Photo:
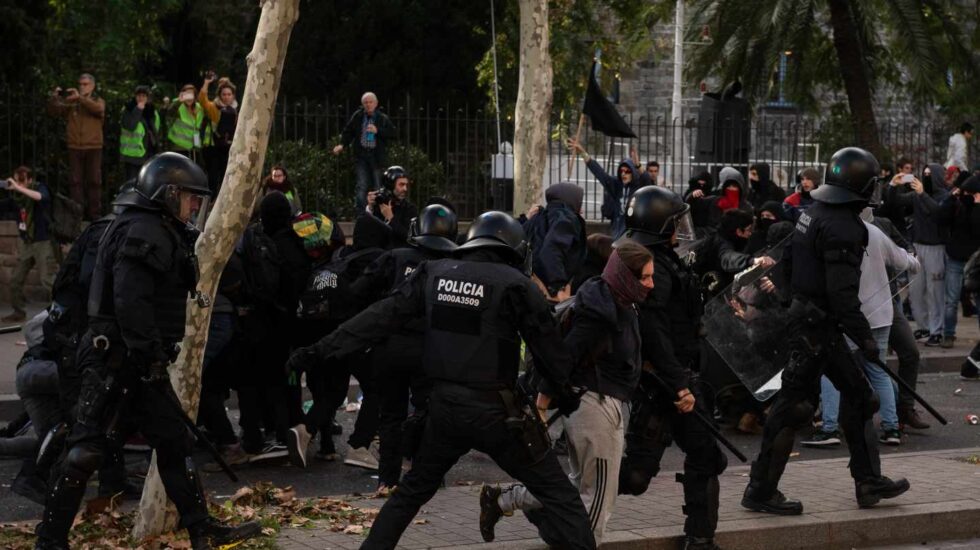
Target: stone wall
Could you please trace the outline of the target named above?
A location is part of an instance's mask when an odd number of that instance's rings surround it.
[[[20,238],[17,229],[16,223],[12,221],[0,221],[0,311],[4,315],[9,312],[9,307],[11,280],[17,264],[17,242]],[[49,300],[46,292],[41,288],[37,271],[32,269],[28,276],[25,291],[26,296],[29,301],[43,303]]]

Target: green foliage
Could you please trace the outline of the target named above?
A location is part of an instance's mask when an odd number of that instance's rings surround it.
[[[353,218],[354,176],[354,160],[347,151],[336,157],[330,151],[336,142],[324,147],[300,140],[296,141],[280,141],[270,145],[266,158],[265,174],[269,173],[273,165],[282,164],[289,173],[289,179],[298,189],[305,209],[322,211],[331,215],[338,215],[344,218]],[[446,177],[443,165],[429,160],[425,153],[415,146],[393,143],[387,147],[389,165],[399,165],[406,169],[411,177],[410,199],[417,204],[421,204],[428,198],[439,194]]]
[[[823,92],[843,90],[839,69],[843,61],[834,49],[831,22],[826,0],[693,0],[687,30],[691,40],[706,24],[711,30],[713,43],[695,51],[686,68],[689,80],[699,81],[713,74],[728,82],[738,79],[743,83],[746,96],[756,101],[765,100],[771,95],[781,53],[790,52],[786,91],[791,99],[806,109],[814,110],[820,107],[819,98]],[[959,2],[940,0],[876,0],[865,2],[847,2],[861,49],[853,57],[866,65],[871,89],[886,82],[923,105],[957,99],[945,86],[945,74],[948,68],[959,80],[970,81],[975,73],[970,39],[962,32],[960,23],[972,17],[968,9]]]
[[[601,53],[603,71],[600,78],[604,88],[609,89],[612,81],[621,77],[636,61],[654,56],[654,46],[651,30],[658,21],[670,15],[674,2],[651,2],[643,0],[551,0],[549,4],[550,48],[553,64],[554,112],[576,114],[563,117],[574,122],[583,100],[588,72],[598,49]],[[516,1],[497,2],[496,37],[501,108],[501,113],[513,113],[518,83],[519,21],[519,9]],[[493,111],[493,61],[489,48],[477,66],[478,82],[486,93],[488,108]]]

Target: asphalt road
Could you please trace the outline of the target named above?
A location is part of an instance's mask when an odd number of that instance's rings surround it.
[[[946,426],[940,426],[932,419],[933,428],[907,435],[900,446],[880,448],[882,454],[956,448],[980,447],[980,426],[966,424],[966,414],[980,414],[980,382],[963,381],[954,373],[921,374],[918,390],[951,422]],[[238,470],[243,484],[269,480],[280,486],[292,485],[300,496],[318,496],[373,492],[377,482],[372,472],[344,466],[341,462],[328,463],[312,460],[309,469],[300,469],[283,462],[246,466]],[[15,459],[0,459],[0,522],[32,520],[40,517],[40,507],[10,492],[9,483],[20,467],[20,461]],[[447,475],[447,484],[463,484],[505,481],[509,479],[488,457],[480,453],[472,452],[464,457]],[[812,449],[798,445],[791,461],[841,457],[846,455],[845,447]],[[208,491],[219,496],[231,495],[238,487],[221,474],[204,473],[204,484]],[[727,427],[723,432],[751,460],[758,448],[759,437],[739,434]],[[672,447],[664,457],[663,471],[676,471],[682,469],[683,455]],[[145,471],[146,453],[128,453],[127,458],[131,471]],[[355,414],[339,411],[338,418],[348,434],[351,430]],[[338,450],[346,453],[345,435],[336,438]],[[207,463],[207,457],[201,452],[197,457],[199,464]],[[730,464],[739,464],[735,457],[729,456]],[[842,466],[841,476],[849,475]]]

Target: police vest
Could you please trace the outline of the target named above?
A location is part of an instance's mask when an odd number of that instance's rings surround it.
[[[206,121],[206,116],[203,108],[199,103],[195,103],[195,116],[191,115],[185,104],[181,103],[178,108],[178,117],[171,126],[168,135],[169,140],[173,143],[177,150],[190,151],[211,145],[211,127]],[[201,136],[199,142],[195,146],[195,135]]]
[[[515,385],[520,356],[520,340],[515,320],[507,317],[501,302],[510,287],[531,285],[530,281],[513,267],[495,263],[445,259],[427,262],[425,288],[426,333],[425,340],[425,374],[432,379],[448,381],[479,389],[503,389]]]
[[[397,287],[411,275],[422,261],[430,258],[422,251],[416,248],[400,248],[390,251],[394,265],[394,270],[391,290]]]
[[[670,275],[672,283],[672,292],[667,305],[667,313],[671,320],[674,331],[671,335],[677,357],[682,361],[695,358],[698,352],[703,308],[702,290],[697,277],[691,269],[682,263],[675,253],[666,251],[658,247],[653,250],[655,270],[662,270]]]
[[[129,208],[117,217],[107,230],[100,243],[92,278],[92,285],[89,293],[88,312],[93,325],[114,326],[116,336],[124,334],[118,323],[117,306],[128,307],[134,290],[143,294],[147,289],[127,289],[124,282],[116,284],[113,268],[119,260],[139,263],[153,274],[149,308],[153,313],[153,328],[159,333],[161,342],[165,345],[177,343],[183,338],[187,297],[196,285],[196,267],[191,258],[191,249],[172,226],[157,212]],[[146,304],[133,303],[131,307],[146,307]]]
[[[120,154],[125,157],[137,158],[141,159],[147,156],[145,144],[146,129],[142,117],[134,130],[129,130],[125,128],[121,128],[120,141]],[[154,111],[154,116],[153,131],[159,134],[161,123],[158,111]]]

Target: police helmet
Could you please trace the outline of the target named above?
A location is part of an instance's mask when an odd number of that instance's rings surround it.
[[[394,165],[386,169],[383,175],[384,183],[385,187],[391,190],[394,190],[396,181],[401,178],[409,178],[408,173],[402,166]]]
[[[458,247],[458,251],[485,249],[492,249],[501,251],[510,257],[517,264],[524,263],[528,257],[528,246],[523,229],[519,222],[507,213],[499,211],[489,211],[482,214],[475,219],[469,229],[466,242]]]
[[[670,241],[675,232],[683,239],[693,239],[693,225],[690,218],[690,207],[679,195],[668,189],[652,185],[639,188],[629,200],[625,218],[626,236],[646,246],[658,244]]]
[[[880,172],[879,163],[871,153],[863,149],[855,147],[848,147],[837,151],[831,158],[827,166],[823,185],[811,192],[811,197],[822,202],[832,204],[859,203],[868,203],[872,198]]]
[[[146,208],[160,209],[177,218],[180,213],[180,191],[202,196],[210,196],[207,177],[203,170],[189,158],[174,152],[167,152],[152,157],[141,169],[132,193],[121,194],[115,205],[130,205]]]
[[[440,252],[452,252],[458,247],[455,243],[458,232],[458,225],[456,213],[452,209],[440,204],[431,204],[422,209],[418,216],[412,219],[410,226],[410,236],[408,240],[411,245]]]

